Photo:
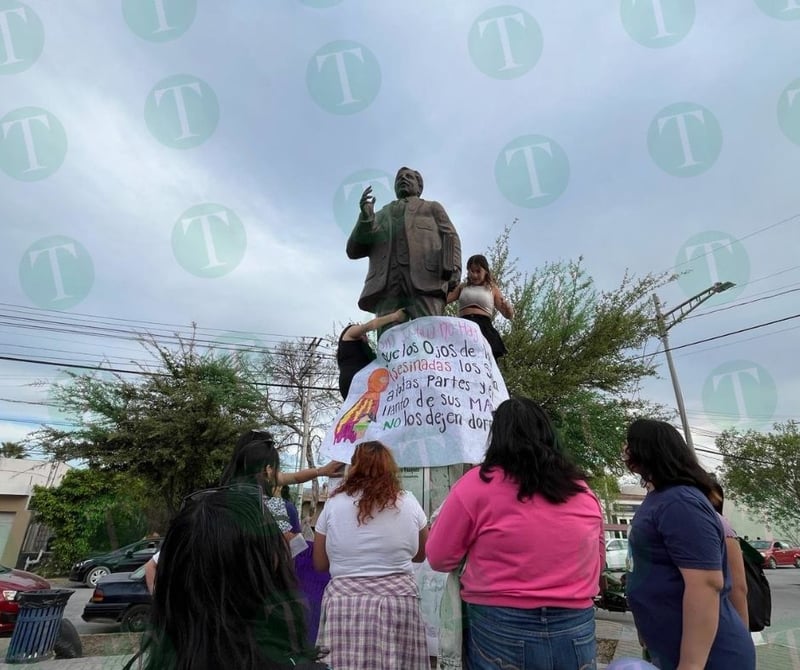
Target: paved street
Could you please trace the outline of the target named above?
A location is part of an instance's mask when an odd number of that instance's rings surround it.
[[[55,579],[50,581],[54,588],[67,588],[73,590],[74,594],[70,598],[65,609],[64,617],[72,622],[80,634],[96,634],[112,632],[119,632],[120,628],[118,624],[86,623],[81,617],[84,607],[92,595],[93,589],[72,583],[67,580]]]
[[[772,597],[773,611],[772,615],[773,627],[785,625],[797,628],[800,624],[800,569],[792,568],[779,568],[775,570],[766,570],[765,573],[770,583]]]

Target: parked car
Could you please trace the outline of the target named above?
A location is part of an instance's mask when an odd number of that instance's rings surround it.
[[[91,557],[80,561],[73,565],[69,578],[72,582],[83,582],[86,586],[95,587],[99,579],[113,572],[130,572],[145,564],[161,546],[162,537],[146,538],[108,553]]]
[[[748,542],[764,556],[764,568],[774,569],[780,566],[793,566],[800,569],[800,547],[793,546],[788,542],[776,540],[752,540]]]
[[[44,589],[50,589],[51,587],[48,581],[32,573],[7,567],[0,565],[0,635],[11,634],[16,623],[19,610],[18,593],[28,591]]]
[[[108,574],[99,579],[91,597],[84,609],[82,617],[85,622],[119,622],[123,632],[142,632],[149,620],[151,605],[151,596],[147,589],[144,578],[144,565],[132,572]]]
[[[628,553],[628,539],[616,538],[606,541],[606,566],[608,570],[625,571]]]
[[[620,575],[610,570],[604,570],[601,576],[601,589],[599,594],[594,597],[594,603],[596,607],[612,612],[624,612],[628,611],[628,606],[625,591],[626,574]]]

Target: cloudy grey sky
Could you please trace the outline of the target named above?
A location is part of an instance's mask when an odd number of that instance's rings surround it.
[[[326,335],[337,322],[364,317],[355,306],[367,264],[346,259],[344,248],[363,183],[371,181],[382,205],[396,168],[408,164],[424,173],[425,197],[441,201],[460,232],[465,255],[482,252],[513,219],[512,250],[523,270],[581,255],[602,289],[617,285],[626,269],[636,274],[673,269],[688,273],[661,293],[669,309],[718,280],[737,283],[670,332],[675,347],[800,313],[800,207],[795,180],[800,166],[800,71],[796,61],[800,7],[796,0],[739,0],[720,4],[686,0],[618,0],[603,3],[522,1],[506,5],[474,0],[383,2],[364,0],[0,0],[0,315],[0,356],[64,362],[101,360],[127,367],[142,351],[131,341],[85,336],[100,320],[124,331],[144,322],[186,326],[195,320],[209,339],[242,330],[269,347],[281,337]],[[674,351],[697,443],[713,446],[713,433],[725,425],[756,426],[800,415],[797,318]],[[44,383],[57,377],[58,367],[0,360],[0,439],[17,439],[52,416]],[[651,400],[674,403],[665,369],[664,378],[648,382],[640,392]],[[78,320],[82,334],[64,333],[64,322]]]

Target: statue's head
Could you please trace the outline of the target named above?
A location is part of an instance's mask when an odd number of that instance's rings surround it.
[[[395,191],[397,198],[401,198],[411,196],[420,196],[423,189],[423,179],[420,173],[407,167],[401,167],[398,171],[395,180]]]

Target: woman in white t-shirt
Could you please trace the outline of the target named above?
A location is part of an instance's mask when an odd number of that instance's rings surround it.
[[[419,606],[419,593],[411,563],[424,561],[427,535],[427,517],[412,493],[401,490],[398,467],[389,449],[380,442],[370,440],[356,447],[348,473],[342,484],[328,499],[316,525],[313,552],[314,567],[319,571],[330,570],[331,578],[323,598],[318,645],[331,651],[328,661],[332,667],[353,670],[423,670],[429,667],[424,627]]]

